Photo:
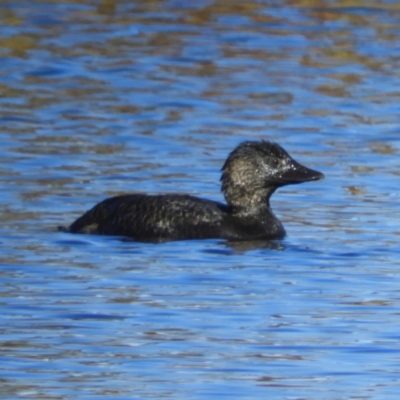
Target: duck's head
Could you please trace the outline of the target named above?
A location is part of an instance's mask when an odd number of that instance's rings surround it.
[[[308,168],[300,164],[291,157],[282,147],[275,143],[267,141],[260,141],[258,142],[248,141],[241,144],[230,153],[222,169],[222,190],[227,201],[232,206],[241,208],[246,207],[256,207],[258,203],[268,204],[269,196],[279,187],[290,184],[296,184],[304,182],[322,179],[324,175],[317,171]]]

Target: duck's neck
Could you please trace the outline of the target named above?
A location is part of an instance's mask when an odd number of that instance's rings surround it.
[[[229,206],[232,208],[234,214],[242,216],[254,216],[258,217],[265,216],[274,216],[270,207],[270,198],[277,188],[275,187],[270,187],[258,190],[251,193],[247,191],[238,191],[233,195],[229,196],[225,196]]]

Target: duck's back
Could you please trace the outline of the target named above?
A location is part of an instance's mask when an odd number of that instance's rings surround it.
[[[153,196],[141,194],[131,194],[109,198],[98,204],[79,218],[69,227],[69,231],[75,233],[83,233],[126,236],[138,241],[155,242],[170,240],[216,238],[225,236],[222,232],[227,213],[228,207],[219,203],[186,195],[159,195]]]

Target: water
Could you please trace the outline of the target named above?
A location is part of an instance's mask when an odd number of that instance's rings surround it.
[[[84,2],[0,1],[0,121],[1,253],[0,396],[5,399],[237,399],[398,399],[400,390],[398,227],[399,132],[400,2],[291,1],[195,1],[103,1]],[[116,238],[72,235],[55,232],[56,225],[67,225],[88,208],[109,195],[138,191],[150,193],[184,192],[220,201],[219,171],[228,153],[241,141],[265,138],[279,142],[299,161],[326,174],[326,180],[280,189],[271,200],[289,235],[285,240],[263,246],[252,243],[232,245],[215,240],[166,243],[158,245],[125,242]]]

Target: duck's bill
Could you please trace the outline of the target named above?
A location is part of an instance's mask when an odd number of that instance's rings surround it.
[[[293,160],[291,167],[283,173],[280,177],[285,184],[293,184],[311,181],[319,180],[324,178],[324,174],[320,172],[306,167],[294,161]]]

